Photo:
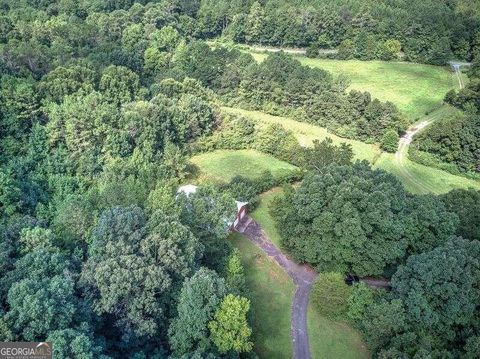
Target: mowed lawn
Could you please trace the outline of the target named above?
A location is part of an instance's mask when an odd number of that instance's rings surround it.
[[[369,358],[370,354],[362,339],[360,334],[347,323],[332,321],[318,314],[311,304],[308,310],[308,325],[310,346],[312,358],[350,359],[358,359]],[[259,206],[250,214],[261,226],[270,239],[278,246],[280,246],[280,238],[273,219],[269,213],[269,206],[275,196],[279,195],[283,190],[277,187],[261,195],[261,201]],[[288,305],[284,302],[285,308],[283,309],[290,313],[293,296],[290,295]],[[272,300],[276,301],[277,299],[273,297],[265,300]],[[271,356],[277,358],[282,358],[285,356]],[[280,314],[283,318],[284,313]],[[279,315],[274,312],[273,315]],[[274,263],[279,269],[281,268]]]
[[[253,333],[254,350],[260,358],[271,359],[269,358],[290,359],[293,351],[290,331],[291,325],[291,305],[294,293],[294,284],[284,271],[271,259],[245,237],[239,234],[232,234],[230,238],[234,246],[240,250],[242,262],[245,268],[248,293],[251,300],[251,317]]]
[[[361,335],[347,323],[332,321],[322,316],[315,310],[314,306],[310,303],[308,311],[307,322],[309,336],[311,355],[312,358],[352,359],[366,359],[371,358],[370,352],[362,339]]]
[[[335,75],[344,75],[351,81],[350,88],[370,92],[373,98],[377,98],[383,101],[392,101],[412,122],[424,115],[428,111],[441,103],[446,93],[453,88],[458,88],[458,81],[454,73],[446,67],[404,62],[369,61],[351,60],[312,59],[304,56],[295,56],[302,64],[327,70]],[[268,54],[251,52],[256,61],[263,61]]]
[[[367,144],[360,141],[345,139],[337,136],[324,128],[303,122],[298,121],[285,117],[271,115],[257,111],[252,111],[236,108],[222,107],[225,111],[242,115],[260,123],[269,124],[273,123],[282,125],[286,129],[292,131],[299,142],[302,146],[312,146],[313,140],[322,140],[329,137],[334,141],[332,142],[338,145],[343,142],[347,143],[351,145],[354,153],[355,159],[366,160],[373,163],[377,157],[381,154],[380,148],[374,144]]]
[[[193,157],[189,160],[200,169],[200,179],[204,181],[224,182],[228,182],[235,176],[239,175],[253,179],[260,177],[266,171],[270,171],[274,177],[297,169],[297,167],[266,154],[253,150],[217,150],[212,152],[201,154]]]
[[[402,167],[398,165],[394,154],[387,153],[383,153],[376,163],[374,167],[383,169],[395,175],[403,184],[409,192],[419,194],[425,194],[430,193],[439,194],[449,192],[450,190],[459,188],[462,189],[472,188],[480,190],[480,181],[475,180],[460,176],[454,175],[448,172],[413,162],[407,158],[403,160],[407,171],[403,171]]]
[[[324,128],[298,121],[288,118],[270,115],[256,111],[250,111],[234,108],[224,108],[224,110],[233,113],[237,113],[262,123],[279,123],[285,128],[291,130],[302,145],[306,146],[310,146],[315,139],[322,140],[328,137],[332,138],[333,142],[337,144],[344,142],[351,144],[355,159],[361,160],[365,159],[374,165],[374,167],[383,169],[397,176],[404,185],[406,189],[412,193],[424,194],[427,193],[444,193],[456,188],[470,188],[480,189],[480,181],[469,179],[465,177],[454,175],[448,172],[419,164],[415,162],[405,159],[405,166],[408,170],[408,173],[402,170],[402,168],[396,161],[394,154],[382,152],[376,144],[367,144],[360,141],[345,139],[332,134]]]

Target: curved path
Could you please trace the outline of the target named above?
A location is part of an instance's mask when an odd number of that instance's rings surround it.
[[[435,193],[435,188],[432,188],[428,183],[422,182],[422,180],[409,171],[408,167],[405,164],[405,160],[408,155],[408,149],[413,139],[413,137],[435,121],[443,117],[443,113],[441,110],[437,110],[426,116],[423,119],[409,127],[406,132],[400,139],[398,148],[395,154],[395,159],[399,169],[402,174],[418,187],[427,192],[431,192]],[[449,62],[455,72],[461,90],[464,86],[461,75],[460,66],[469,66],[469,63]]]
[[[263,251],[268,256],[278,263],[292,279],[296,288],[294,298],[292,303],[291,332],[295,359],[310,359],[310,351],[307,326],[307,313],[310,290],[318,274],[310,267],[306,265],[300,265],[289,258],[284,254],[273,244],[262,230],[259,224],[249,217],[245,217],[244,221],[237,231],[243,234]]]

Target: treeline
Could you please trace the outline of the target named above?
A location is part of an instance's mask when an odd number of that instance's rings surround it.
[[[184,55],[186,62],[178,65],[187,76],[194,77],[213,90],[229,105],[261,110],[271,114],[292,116],[299,120],[326,127],[340,136],[372,142],[382,142],[387,132],[392,131],[399,135],[408,127],[408,121],[398,110],[395,105],[389,102],[384,103],[372,98],[368,92],[352,91],[346,94],[347,82],[343,77],[334,78],[324,70],[301,65],[299,61],[284,53],[270,54],[263,62],[258,63],[249,55],[236,50],[228,50],[222,47],[213,49],[201,42],[194,42],[186,45]]]
[[[340,58],[381,59],[393,59],[402,51],[406,60],[440,65],[453,58],[469,60],[478,55],[480,42],[478,4],[470,1],[437,1],[431,0],[418,3],[406,0],[386,1],[356,1],[348,0],[304,1],[300,0],[292,1],[271,0],[261,1],[192,1],[184,0],[182,6],[190,9],[192,15],[197,18],[200,34],[205,37],[224,35],[240,43],[260,44],[280,46],[309,47],[309,54],[313,56],[319,48],[329,49],[338,47]]]
[[[131,67],[140,66],[140,62],[146,60],[151,71],[171,60],[164,52],[173,46],[179,38],[172,32],[161,34],[157,31],[169,24],[182,36],[191,39],[206,39],[224,35],[237,42],[255,43],[272,45],[309,47],[309,54],[314,56],[317,50],[323,48],[339,48],[339,58],[392,59],[403,53],[406,60],[436,64],[444,64],[452,58],[471,60],[477,56],[480,50],[479,15],[474,2],[459,0],[454,2],[429,0],[418,4],[405,0],[392,2],[337,0],[307,2],[270,0],[261,2],[249,1],[176,0],[172,1],[97,1],[67,2],[45,1],[37,2],[5,0],[0,10],[0,58],[8,68],[20,69],[26,67],[35,73],[44,74],[49,70],[73,58],[89,56],[92,60]]]
[[[480,192],[472,190],[456,190],[441,196],[408,194],[395,177],[381,170],[374,170],[365,162],[352,163],[348,149],[335,148],[330,143],[317,144],[337,153],[331,157],[328,151],[319,151],[312,158],[312,170],[298,187],[286,187],[284,193],[273,201],[271,212],[276,221],[283,247],[299,262],[311,264],[321,273],[312,293],[312,300],[322,313],[333,318],[349,320],[363,332],[366,341],[379,358],[435,357],[470,358],[478,357],[480,334],[478,326],[480,269],[478,258],[480,247],[479,217]],[[343,281],[345,272],[363,276],[381,276],[390,279],[391,291],[371,290],[362,283],[349,288]]]
[[[478,178],[480,171],[480,63],[476,60],[468,72],[469,80],[466,86],[458,91],[453,90],[446,94],[445,102],[460,109],[455,115],[441,121],[435,126],[431,126],[417,136],[413,142],[411,154],[414,160],[424,164],[441,168],[456,174],[466,174]]]

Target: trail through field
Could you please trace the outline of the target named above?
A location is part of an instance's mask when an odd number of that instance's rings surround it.
[[[399,145],[396,153],[395,154],[395,161],[400,173],[404,176],[405,180],[409,181],[424,192],[436,193],[436,188],[430,184],[423,180],[423,178],[415,175],[414,173],[410,172],[408,166],[406,166],[406,162],[408,154],[409,147],[415,135],[419,133],[434,122],[444,117],[449,108],[445,107],[437,110],[428,115],[407,129],[406,133],[400,138]]]
[[[435,193],[435,188],[418,177],[411,173],[405,164],[406,158],[408,155],[408,150],[414,136],[423,130],[437,120],[441,119],[445,115],[445,111],[440,109],[433,112],[411,126],[400,139],[398,148],[395,154],[395,160],[402,175],[416,186],[424,191]],[[466,64],[462,63],[451,62],[450,64],[454,70],[461,90],[464,86],[461,74],[460,67]]]
[[[264,253],[275,261],[292,279],[296,288],[294,298],[292,303],[291,332],[294,351],[293,356],[296,359],[311,359],[307,325],[307,313],[310,290],[318,274],[310,267],[306,265],[300,265],[289,258],[278,248],[274,245],[261,228],[259,224],[247,216],[238,231],[246,236],[252,242],[261,249]]]

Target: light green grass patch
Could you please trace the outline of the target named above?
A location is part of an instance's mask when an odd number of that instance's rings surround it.
[[[241,258],[246,274],[246,282],[251,303],[251,315],[253,334],[254,350],[260,358],[271,359],[269,358],[288,359],[292,358],[292,345],[290,329],[291,325],[291,305],[294,293],[294,286],[292,281],[282,269],[273,260],[269,258],[257,247],[241,234],[232,234],[231,238],[234,246],[240,250]]]
[[[324,128],[283,117],[269,115],[258,111],[250,111],[241,109],[223,108],[227,111],[240,114],[257,121],[264,123],[279,123],[285,128],[292,131],[301,144],[305,146],[311,145],[314,139],[322,140],[328,137],[332,138],[333,142],[337,144],[344,142],[351,144],[354,154],[354,158],[361,160],[365,159],[371,163],[377,168],[381,168],[397,176],[409,192],[422,194],[429,193],[433,193],[437,194],[444,193],[456,188],[470,188],[480,189],[480,181],[478,181],[455,175],[445,171],[422,165],[411,161],[407,159],[404,160],[406,171],[396,161],[394,154],[382,152],[377,145],[364,143],[360,141],[350,140],[333,135]],[[448,114],[453,110],[449,107],[442,107],[431,114],[431,118],[441,113]]]
[[[274,221],[269,212],[269,207],[272,202],[274,198],[282,193],[282,188],[276,187],[267,192],[263,193],[261,196],[261,200],[259,205],[250,215],[255,221],[261,224],[263,230],[269,238],[277,247],[282,248],[281,243],[280,236],[276,227]]]
[[[383,153],[379,159],[375,164],[375,167],[383,169],[393,174],[398,177],[408,191],[412,193],[422,194],[431,193],[438,194],[445,193],[453,189],[460,188],[466,189],[469,188],[480,190],[480,182],[460,176],[453,175],[448,172],[419,164],[404,158],[404,164],[407,171],[404,171],[402,167],[398,165],[394,154]]]
[[[371,92],[372,98],[377,98],[383,101],[391,101],[412,121],[417,119],[436,106],[440,105],[445,95],[449,90],[459,87],[458,80],[455,74],[446,67],[442,67],[422,64],[403,62],[346,60],[314,59],[303,56],[295,56],[301,63],[308,66],[325,69],[335,75],[345,75],[351,82],[349,89]],[[269,55],[264,53],[250,53],[258,61],[262,61]]]
[[[366,359],[371,357],[370,352],[362,340],[361,335],[349,325],[346,323],[333,321],[326,318],[317,313],[312,304],[310,304],[308,310],[307,322],[309,334],[310,349],[312,358],[350,359]]]
[[[260,177],[266,171],[270,171],[274,177],[297,169],[297,167],[266,154],[253,150],[219,150],[202,154],[193,157],[189,160],[200,169],[200,181],[228,182],[234,177],[238,175],[253,179]]]
[[[292,131],[296,138],[302,146],[312,146],[313,140],[322,140],[328,137],[332,139],[334,144],[339,144],[343,142],[347,143],[351,145],[354,153],[355,159],[364,160],[364,159],[373,162],[380,155],[381,151],[377,145],[373,144],[367,144],[361,141],[351,140],[339,137],[324,128],[303,122],[293,120],[286,117],[275,116],[256,111],[252,111],[235,108],[223,107],[224,110],[230,113],[235,113],[244,116],[260,123],[267,124],[273,123],[282,125],[286,129]]]

